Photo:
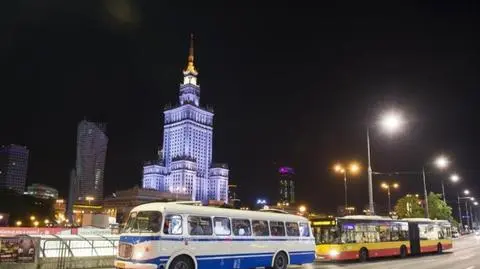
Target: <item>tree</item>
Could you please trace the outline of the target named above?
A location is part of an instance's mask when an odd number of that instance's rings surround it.
[[[409,194],[406,195],[398,200],[395,206],[395,211],[398,217],[401,218],[419,218],[424,217],[424,209],[422,208],[420,199],[416,196]]]
[[[452,214],[452,208],[445,203],[441,197],[442,197],[442,195],[431,192],[428,196],[429,214],[431,219],[447,220],[451,221],[453,219]]]

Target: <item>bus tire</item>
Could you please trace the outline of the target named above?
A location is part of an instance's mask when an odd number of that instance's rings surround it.
[[[368,250],[365,248],[361,248],[359,252],[359,260],[360,262],[364,262],[368,260]]]
[[[273,267],[270,268],[274,269],[287,269],[288,263],[288,258],[286,253],[282,251],[281,251],[276,254],[276,255],[273,262]]]
[[[443,252],[443,248],[441,243],[438,243],[437,248],[437,252],[438,254],[442,254]]]
[[[407,255],[408,254],[407,249],[405,245],[402,245],[400,248],[400,256],[401,258],[405,258]]]
[[[173,260],[169,266],[168,269],[194,269],[194,265],[193,261],[189,256],[185,255],[180,255]]]

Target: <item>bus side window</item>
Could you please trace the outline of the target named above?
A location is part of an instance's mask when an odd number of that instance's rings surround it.
[[[213,234],[212,225],[212,221],[210,217],[193,216],[189,216],[188,218],[189,232],[190,235],[211,235]]]
[[[255,236],[269,236],[269,228],[268,223],[267,221],[259,220],[252,220],[253,232]]]
[[[246,219],[232,219],[232,224],[233,234],[236,236],[250,236],[252,235],[251,230],[250,220]]]
[[[163,232],[164,234],[173,235],[178,235],[183,233],[182,224],[182,217],[179,215],[167,215],[165,218],[164,226],[163,228]]]
[[[285,227],[283,222],[277,221],[270,221],[270,227],[271,235],[274,236],[285,236]]]
[[[287,234],[289,236],[296,236],[296,237],[300,236],[299,227],[298,223],[294,222],[286,222]]]
[[[231,234],[230,227],[230,221],[228,218],[222,217],[214,217],[214,230],[216,235],[220,235],[222,236],[229,235]]]
[[[301,236],[304,237],[309,237],[310,235],[308,223],[302,222],[299,223],[299,228]]]

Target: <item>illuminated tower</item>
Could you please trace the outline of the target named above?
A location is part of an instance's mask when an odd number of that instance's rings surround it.
[[[191,39],[187,66],[183,72],[183,82],[180,86],[179,95],[179,105],[164,111],[164,128],[162,164],[144,166],[144,186],[153,186],[158,183],[152,183],[152,178],[158,178],[160,183],[161,175],[165,176],[163,188],[167,191],[191,195],[192,199],[206,202],[210,200],[219,200],[227,202],[228,198],[228,167],[224,165],[212,165],[213,111],[200,107],[200,86],[197,79],[198,73],[194,64],[194,57],[193,34]]]
[[[280,196],[280,203],[287,203],[291,204],[295,203],[295,186],[294,179],[295,173],[293,168],[289,167],[280,167],[279,171],[280,177],[280,190],[279,188]]]

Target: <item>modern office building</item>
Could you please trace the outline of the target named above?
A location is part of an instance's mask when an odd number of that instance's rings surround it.
[[[241,205],[241,202],[237,193],[238,189],[238,186],[235,184],[232,184],[228,185],[228,200],[229,204],[235,208],[239,209]]]
[[[104,170],[107,150],[108,138],[106,134],[106,124],[91,122],[83,119],[78,125],[77,136],[76,174],[76,179],[78,182],[78,194],[76,195],[78,199],[82,200],[86,197],[91,197],[97,201],[103,199]]]
[[[58,190],[49,186],[41,184],[33,184],[29,186],[28,185],[27,190],[24,194],[27,195],[42,199],[58,199]]]
[[[280,167],[279,171],[278,169],[280,179],[279,183],[280,187],[279,190],[280,198],[279,203],[286,204],[294,204],[295,202],[295,183],[294,181],[295,173],[293,168],[284,166],[285,167]]]
[[[10,189],[23,194],[25,190],[27,175],[28,164],[29,154],[29,150],[24,146],[16,145],[0,146],[0,189]]]
[[[180,86],[179,93],[179,105],[171,107],[164,111],[164,124],[163,149],[159,161],[144,165],[143,188],[148,188],[190,195],[193,201],[201,201],[206,204],[210,201],[219,201],[228,202],[228,182],[229,170],[227,164],[213,164],[212,159],[213,117],[215,113],[210,109],[206,109],[200,106],[200,86],[197,79],[198,73],[194,65],[193,38],[190,47],[187,66],[183,73],[183,82]]]

